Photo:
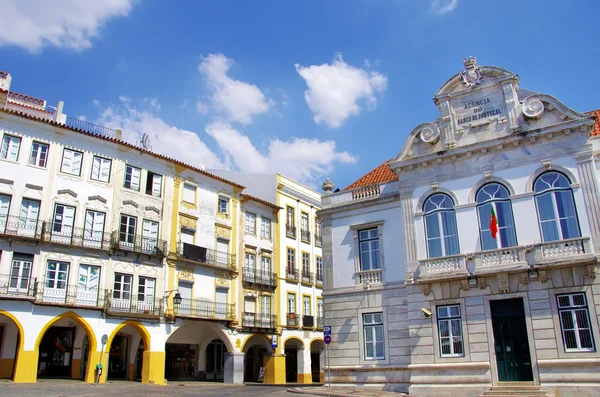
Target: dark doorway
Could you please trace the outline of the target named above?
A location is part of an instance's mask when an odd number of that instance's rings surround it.
[[[264,363],[264,358],[267,354],[267,350],[265,347],[256,345],[249,348],[245,355],[245,367],[244,382],[257,382],[261,367],[263,367]]]
[[[72,363],[73,343],[75,336],[75,327],[58,327],[52,326],[47,330],[42,339],[40,344],[39,351],[38,376],[43,377],[72,378],[71,369]]]
[[[499,382],[524,381],[532,381],[533,377],[527,330],[526,328],[524,307],[522,298],[490,301],[490,305],[494,338],[494,345],[497,363],[498,375]]]
[[[128,347],[128,337],[126,336],[117,334],[112,341],[109,352],[109,366],[107,375],[108,379],[126,379],[127,373],[128,353],[127,355]]]
[[[196,349],[197,345],[193,344],[166,344],[166,357],[165,376],[167,380],[177,380],[196,379]]]
[[[286,377],[286,382],[291,383],[297,383],[297,377],[298,361],[297,357],[298,351],[296,348],[285,348]]]
[[[223,381],[224,377],[224,354],[228,351],[225,345],[220,339],[216,339],[209,343],[206,349],[206,365],[205,380],[218,381]]]

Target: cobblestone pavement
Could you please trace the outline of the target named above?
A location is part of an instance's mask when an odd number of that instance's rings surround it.
[[[78,397],[82,396],[89,397],[97,396],[106,397],[118,396],[125,397],[159,397],[174,396],[178,397],[197,396],[231,397],[244,396],[277,397],[293,397],[294,395],[288,392],[288,386],[238,385],[227,385],[211,383],[193,382],[188,383],[174,382],[167,386],[144,385],[133,382],[115,382],[107,384],[95,385],[71,381],[41,381],[34,384],[15,384],[11,382],[0,382],[0,397]]]
[[[390,391],[383,391],[378,387],[368,387],[338,386],[331,387],[312,387],[292,388],[288,388],[289,392],[301,394],[317,396],[340,397],[395,397],[408,396],[407,394]]]

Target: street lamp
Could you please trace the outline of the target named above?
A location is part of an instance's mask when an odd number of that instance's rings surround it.
[[[167,299],[170,297],[173,292],[176,292],[175,296],[173,298],[173,303],[175,306],[179,306],[182,302],[182,298],[180,292],[177,290],[171,290],[166,292],[168,293]]]

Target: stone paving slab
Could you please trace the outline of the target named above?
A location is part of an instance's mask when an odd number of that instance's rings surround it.
[[[332,397],[395,397],[408,396],[408,394],[390,391],[384,391],[377,387],[367,387],[345,386],[335,386],[331,387],[325,386],[317,387],[288,388],[288,392],[300,394],[303,394]]]

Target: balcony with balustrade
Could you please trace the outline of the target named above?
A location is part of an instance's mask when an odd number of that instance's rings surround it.
[[[310,242],[311,234],[309,230],[307,229],[301,229],[301,233],[300,234],[302,243],[303,242],[309,244]]]
[[[294,269],[286,268],[286,281],[291,282],[298,283],[299,279],[299,271],[296,269]]]
[[[15,238],[29,240],[41,240],[44,226],[44,222],[37,219],[14,216],[0,215],[0,239],[4,238],[8,240]]]
[[[50,222],[44,222],[43,228],[42,239],[44,242],[75,247],[108,251],[112,248],[111,233],[94,231],[89,229],[66,226]]]
[[[375,284],[379,284],[383,283],[383,269],[373,269],[369,270],[362,270],[355,273],[355,279],[357,284],[368,285]]]
[[[323,317],[317,317],[316,325],[316,329],[319,330],[323,330],[323,328],[324,322]]]
[[[110,292],[104,289],[92,288],[87,288],[83,286],[75,285],[69,285],[64,282],[55,280],[46,280],[37,282],[34,294],[36,304],[42,304],[69,307],[78,307],[90,309],[106,309],[108,304],[108,300]]]
[[[323,285],[323,273],[322,271],[318,271],[315,276],[315,285],[318,287],[322,287]]]
[[[237,272],[235,260],[235,255],[203,247],[188,243],[180,242],[177,247],[177,252],[175,253],[176,259],[184,261],[192,264],[201,265],[221,270],[225,270],[236,273]]]
[[[276,330],[277,326],[277,315],[273,315],[269,313],[259,313],[243,312],[242,327],[246,332],[255,332],[272,333]]]
[[[130,252],[152,256],[165,257],[167,253],[167,243],[166,241],[139,235],[128,234],[117,231],[113,231],[111,235],[111,250],[118,250],[126,252]]]
[[[314,274],[307,269],[303,269],[302,271],[301,278],[301,283],[305,285],[312,286],[310,285],[314,284]]]
[[[286,318],[286,324],[288,328],[299,328],[300,326],[300,315],[299,315],[295,313],[287,313]]]
[[[315,233],[314,236],[315,246],[320,247],[322,247],[322,238],[320,233]]]
[[[137,317],[158,319],[163,313],[163,299],[153,296],[133,295],[129,293],[110,291],[105,291],[106,297],[105,311],[107,315],[119,317]]]
[[[315,325],[314,316],[308,315],[303,315],[302,318],[302,328],[305,329],[313,329]]]
[[[230,322],[235,321],[235,304],[222,303],[204,299],[195,299],[183,298],[180,304],[174,306],[174,313],[177,317],[218,321],[225,322]]]
[[[286,235],[287,237],[295,239],[296,237],[296,228],[295,226],[288,223],[286,223]]]
[[[260,288],[270,288],[268,289],[276,288],[277,284],[277,273],[263,271],[252,268],[244,267],[242,275],[242,281],[245,285],[249,287]]]
[[[0,299],[34,300],[36,295],[36,290],[37,282],[35,278],[31,278],[27,275],[1,274],[0,277]]]

